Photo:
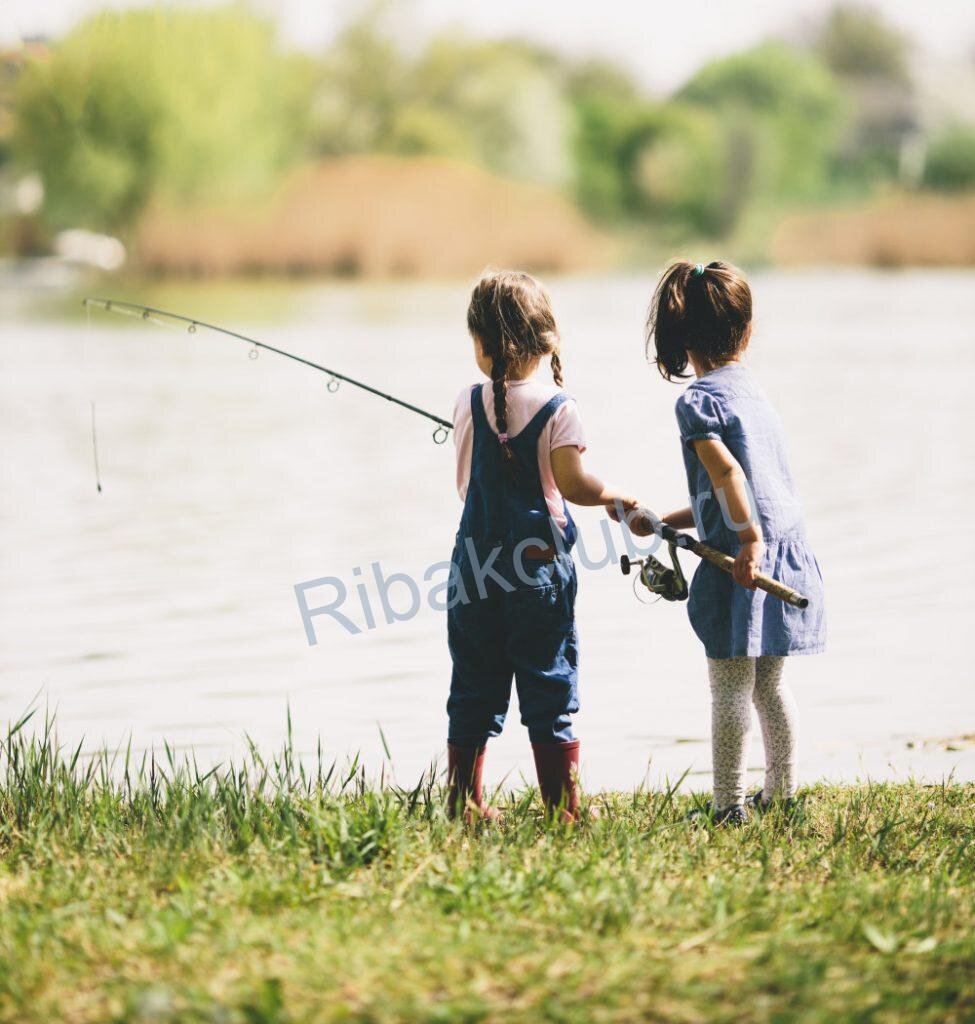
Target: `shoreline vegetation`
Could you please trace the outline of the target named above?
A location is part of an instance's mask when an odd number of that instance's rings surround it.
[[[467,279],[489,266],[517,266],[538,274],[564,275],[654,269],[677,254],[722,252],[742,265],[783,269],[832,266],[871,269],[969,269],[975,266],[975,192],[952,195],[920,195],[897,191],[864,203],[816,206],[790,212],[769,227],[744,225],[736,239],[667,240],[636,224],[629,232],[592,223],[559,191],[501,178],[469,164],[436,158],[405,158],[371,155],[338,159],[296,171],[265,205],[226,203],[187,208],[152,205],[130,241],[132,258],[121,276],[91,271],[116,281],[235,281],[258,278],[270,281],[430,281]]]
[[[794,267],[832,265],[883,268],[929,267],[934,268],[961,268],[975,266],[975,192],[952,196],[896,193],[865,203],[846,207],[830,207],[792,214],[784,218],[773,231],[768,248],[768,258],[773,266]]]
[[[507,180],[470,164],[436,157],[406,158],[379,154],[343,157],[303,167],[292,174],[268,202],[254,206],[240,203],[185,209],[158,206],[149,209],[139,225],[134,244],[141,271],[150,275],[202,277],[265,274],[299,277],[325,276],[368,279],[461,277],[482,271],[486,252],[494,265],[529,267],[540,272],[562,273],[607,268],[618,246],[608,234],[589,223],[563,195],[542,186]]]
[[[877,9],[842,0],[821,15],[701,65],[665,95],[648,89],[638,70],[603,57],[581,57],[517,37],[484,39],[454,28],[423,35],[394,4],[355,4],[320,52],[299,51],[280,38],[274,19],[239,4],[95,10],[60,37],[0,50],[0,252],[17,259],[48,257],[119,271],[173,276],[270,275],[385,278],[466,277],[488,265],[517,265],[540,274],[655,264],[676,252],[721,252],[746,265],[837,263],[889,266],[975,265],[975,79],[966,60],[932,73],[931,58]]]
[[[795,814],[773,811],[739,830],[705,828],[684,820],[698,798],[671,790],[593,794],[602,818],[579,828],[547,823],[534,791],[501,795],[502,826],[470,828],[447,820],[435,766],[412,789],[368,784],[359,763],[302,765],[290,744],[271,758],[252,747],[244,761],[203,772],[165,746],[160,756],[137,759],[125,751],[88,758],[58,745],[51,720],[36,729],[25,718],[0,741],[0,1020],[27,1024],[49,1020],[150,1022],[447,1021],[680,1022],[967,1022],[975,1016],[975,785],[867,784],[807,787]]]
[[[462,278],[481,272],[488,252],[491,266],[518,266],[540,274],[597,272],[664,260],[677,250],[721,248],[743,262],[780,267],[838,265],[880,268],[975,266],[975,192],[951,196],[896,193],[855,205],[815,207],[786,215],[759,240],[681,241],[673,243],[636,224],[630,233],[592,223],[560,192],[538,185],[505,179],[469,164],[440,158],[368,155],[339,158],[296,170],[267,203],[211,205],[188,209],[154,206],[144,215],[132,243],[139,272],[150,276],[196,278],[251,276],[346,278],[373,280]]]

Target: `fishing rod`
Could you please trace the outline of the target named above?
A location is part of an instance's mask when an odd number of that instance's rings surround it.
[[[82,300],[87,313],[92,306],[111,312],[140,317],[142,320],[168,326],[167,320],[186,324],[188,333],[193,334],[202,328],[245,342],[251,346],[250,358],[256,358],[260,349],[271,352],[328,375],[327,390],[331,393],[335,393],[343,382],[404,408],[435,423],[432,439],[438,446],[446,441],[453,426],[451,422],[393,395],[386,393],[363,382],[293,353],[240,333],[199,319],[141,304],[113,299],[87,297]]]
[[[652,592],[669,601],[681,601],[688,597],[688,588],[677,557],[677,549],[687,550],[727,573],[732,575],[735,562],[730,556],[664,523],[648,509],[639,509],[640,518],[643,523],[650,526],[655,534],[668,543],[673,568],[669,569],[651,555],[643,559],[630,559],[626,554],[620,557],[620,570],[625,575],[629,575],[633,567],[639,566],[641,570],[638,579]],[[806,608],[809,603],[808,598],[770,576],[757,572],[754,579],[755,587],[797,608]]]

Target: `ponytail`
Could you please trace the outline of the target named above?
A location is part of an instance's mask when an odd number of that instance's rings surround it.
[[[651,301],[646,327],[646,345],[648,358],[652,358],[662,376],[668,380],[687,378],[691,350],[702,365],[710,369],[735,359],[747,344],[752,317],[752,300],[749,286],[742,273],[732,266],[720,261],[711,262],[706,266],[681,260],[671,264],[660,279]]]

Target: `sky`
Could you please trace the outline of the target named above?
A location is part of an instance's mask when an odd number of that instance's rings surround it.
[[[733,51],[772,34],[794,35],[830,7],[833,0],[652,0],[534,0],[493,0],[473,3],[468,0],[394,0],[401,20],[415,25],[420,35],[441,28],[457,28],[478,36],[517,35],[553,45],[576,55],[596,55],[619,61],[647,85],[660,91],[676,87],[707,59]],[[872,5],[905,31],[933,60],[954,60],[975,56],[975,3],[966,0],[877,0]],[[0,41],[9,45],[26,36],[61,34],[89,12],[107,7],[146,6],[138,0],[0,0]],[[275,17],[286,41],[311,51],[324,46],[348,16],[362,5],[354,0],[251,0],[251,5]],[[183,6],[203,5],[207,0],[194,3],[184,0]],[[180,0],[160,0],[166,5]]]

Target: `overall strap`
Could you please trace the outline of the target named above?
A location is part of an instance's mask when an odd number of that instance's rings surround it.
[[[472,422],[476,433],[486,430],[490,432],[490,426],[485,413],[482,395],[484,385],[476,384],[471,387],[471,406]]]
[[[509,440],[509,444],[514,445],[530,444],[535,445],[549,420],[560,406],[570,399],[564,391],[556,394],[537,411],[527,425]],[[483,389],[489,385],[473,385],[471,391],[471,411],[475,432],[487,431],[496,438],[497,434],[492,430],[485,411],[483,397]]]
[[[526,426],[512,439],[512,443],[526,444],[532,446],[536,445],[541,434],[550,419],[561,405],[569,400],[569,396],[560,391],[556,394],[538,410]]]
[[[517,457],[523,466],[531,467],[531,474],[537,494],[538,506],[547,519],[549,513],[543,491],[537,454],[539,441],[542,433],[554,414],[570,398],[565,392],[559,391],[548,400],[535,414],[525,428],[518,433],[509,443],[515,450]],[[571,550],[576,538],[576,528],[568,508],[563,499],[563,506],[566,523],[561,536],[558,536],[558,528],[551,524],[554,546],[562,552]]]

